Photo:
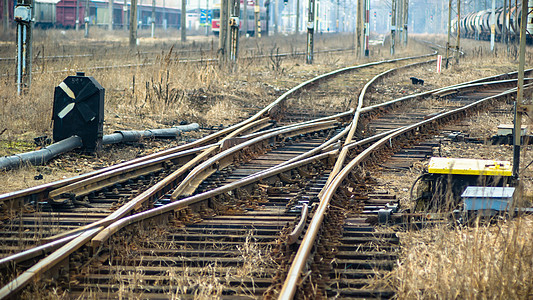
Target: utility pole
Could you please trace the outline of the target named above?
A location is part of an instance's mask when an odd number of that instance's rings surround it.
[[[130,21],[129,25],[130,29],[130,33],[129,44],[131,48],[132,48],[136,47],[137,43],[137,1],[139,0],[131,0],[130,17]]]
[[[448,69],[449,63],[449,50],[451,46],[450,44],[451,32],[451,25],[452,5],[452,0],[449,0],[448,3],[449,3],[448,8],[448,31],[446,49],[446,69]],[[460,22],[458,22],[457,21],[456,26],[459,27]]]
[[[396,0],[392,0],[391,19],[391,47],[390,51],[391,55],[394,55],[395,53],[395,45],[396,25]]]
[[[396,11],[397,17],[396,21],[398,34],[398,44],[401,45],[403,40],[403,25],[402,27],[403,21],[403,8],[402,10],[403,4],[403,0],[397,0],[396,7]]]
[[[79,31],[79,22],[80,24],[79,17],[79,0],[76,0],[76,8],[75,12],[76,16],[75,23],[75,30],[78,31]]]
[[[239,30],[240,3],[240,0],[231,0],[231,7],[230,9],[231,17],[229,21],[230,31],[230,43],[229,47],[230,55],[230,60],[235,63],[238,57]]]
[[[490,21],[491,34],[490,45],[491,51],[494,51],[495,37],[495,25],[496,21],[495,16],[495,0],[492,0],[492,3]]]
[[[261,30],[260,11],[260,7],[257,0],[256,0],[254,4],[254,27],[255,27],[254,31],[254,35],[256,38],[260,38],[261,36]]]
[[[338,34],[340,25],[339,22],[340,18],[339,17],[340,1],[341,0],[337,0],[336,5],[336,31]]]
[[[152,6],[151,23],[151,38],[155,38],[155,12],[156,0],[152,0]]]
[[[4,33],[6,33],[8,32],[10,28],[9,9],[9,3],[8,5],[9,0],[3,0],[3,14],[4,12],[3,21],[3,29]]]
[[[404,21],[403,25],[404,37],[404,46],[407,46],[408,44],[408,22],[409,16],[408,18],[409,4],[409,0],[404,0],[404,9],[403,7],[404,15]],[[434,18],[435,20],[435,17]]]
[[[296,0],[296,24],[294,34],[297,35],[299,34],[300,16],[300,0]]]
[[[455,56],[456,60],[456,64],[460,63],[459,62],[460,52],[460,39],[461,29],[460,22],[459,22],[461,19],[461,0],[457,0],[457,21],[458,19],[457,26],[457,35],[456,42],[457,40]]]
[[[502,11],[503,17],[502,34],[501,39],[501,43],[505,44],[507,41],[507,5],[508,1],[507,0],[503,0],[503,13]]]
[[[519,26],[518,17],[519,13],[518,8],[518,0],[515,0],[515,18],[514,16],[515,24],[515,37],[514,37],[517,44],[521,43],[520,42],[520,39],[519,34],[520,30]]]
[[[206,16],[206,27],[205,25],[206,29],[206,31],[205,33],[207,37],[209,34],[209,29],[211,25],[209,21],[209,0],[206,0],[206,12],[205,10]]]
[[[89,0],[86,0],[85,3],[84,20],[84,26],[85,28],[84,37],[87,38],[89,37]]]
[[[108,22],[109,22],[108,26],[108,30],[111,31],[113,28],[113,12],[114,0],[109,0],[108,7]]]
[[[14,11],[14,19],[17,24],[17,55],[16,59],[17,63],[17,92],[20,96],[23,90],[30,87],[31,83],[32,57],[32,30],[33,8],[33,0],[23,0],[18,2]]]
[[[363,44],[364,38],[364,0],[357,0],[357,19],[355,32],[356,40],[356,57],[360,57],[365,54],[364,53],[364,48]]]
[[[126,25],[128,24],[127,21],[128,11],[127,0],[124,0],[123,9],[123,30],[125,31],[129,30],[129,26]]]
[[[266,30],[265,35],[268,36],[269,34],[270,16],[270,4],[271,4],[270,0],[265,0],[264,4],[266,9],[265,13],[266,15],[265,22],[266,22],[265,26]],[[259,0],[255,0],[257,1]]]
[[[364,56],[368,57],[369,55],[369,37],[370,27],[369,23],[370,19],[370,0],[364,0],[365,2],[365,29],[364,52]]]
[[[243,17],[242,15],[243,21],[243,33],[245,37],[248,33],[248,0],[243,0]]]
[[[278,21],[279,5],[278,7],[279,0],[274,0],[274,15],[273,13],[274,21],[274,35],[277,35],[278,33]]]
[[[307,43],[306,60],[307,64],[312,64],[313,62],[313,56],[314,40],[315,18],[315,0],[309,0],[308,5],[309,5],[308,10],[307,34]]]
[[[186,27],[187,29],[186,22],[186,14],[187,14],[186,10],[186,6],[187,0],[181,0],[181,22],[180,20],[181,28],[181,42],[186,42]]]
[[[521,138],[521,132],[522,114],[524,110],[530,111],[533,107],[530,105],[523,105],[524,93],[524,79],[526,35],[526,27],[529,19],[528,12],[528,0],[522,0],[520,34],[519,67],[518,72],[517,95],[515,104],[514,117],[513,144],[513,176],[518,179],[519,173]]]
[[[220,11],[219,40],[219,44],[220,62],[223,63],[226,61],[227,52],[226,51],[227,29],[228,21],[228,1],[230,0],[221,0],[220,7]]]

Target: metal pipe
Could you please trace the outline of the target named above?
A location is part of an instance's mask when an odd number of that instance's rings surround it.
[[[0,158],[0,170],[8,170],[17,168],[22,166],[26,164],[39,165],[44,163],[48,161],[54,157],[58,155],[72,150],[78,148],[82,146],[82,141],[80,137],[76,136],[71,137],[66,139],[59,142],[53,144],[42,149],[30,152],[8,156]]]
[[[156,138],[174,138],[178,137],[181,132],[195,131],[199,129],[199,124],[195,123],[191,123],[191,124],[164,129],[154,129],[142,131],[115,131],[115,133],[109,135],[105,135],[102,140],[102,144],[106,145],[109,144],[114,144],[122,142],[135,142],[139,141],[143,139]]]
[[[18,168],[26,164],[41,165],[60,154],[67,152],[80,147],[83,145],[82,139],[76,135],[48,146],[39,150],[3,157],[0,158],[0,170],[8,170]],[[175,138],[182,132],[197,130],[199,129],[199,125],[195,123],[166,129],[156,129],[141,131],[118,131],[110,135],[105,135],[103,138],[103,144],[111,144],[123,142],[133,142],[148,138]]]

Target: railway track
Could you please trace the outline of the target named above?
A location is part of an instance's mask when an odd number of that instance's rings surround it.
[[[401,129],[389,134],[354,157],[339,173],[321,195],[321,202],[314,214],[296,255],[281,292],[280,299],[311,297],[312,298],[389,298],[395,296],[392,287],[382,287],[374,285],[375,279],[396,265],[398,239],[393,228],[387,228],[376,231],[375,225],[379,219],[386,218],[381,211],[386,210],[398,211],[399,204],[395,196],[380,190],[367,172],[377,165],[393,168],[410,167],[413,162],[423,160],[431,156],[433,147],[439,143],[435,135],[439,135],[438,128],[470,110],[489,106],[492,101],[509,99],[516,91],[508,81],[493,84],[491,89],[478,89],[482,84],[470,84],[447,100],[453,104],[444,112],[437,114],[408,116],[413,125],[403,126],[396,124],[392,127]],[[390,116],[378,118],[367,124],[367,131],[377,128],[376,132],[388,130],[391,123]],[[445,89],[438,92],[433,92],[435,96],[447,94],[450,89]]]
[[[149,296],[159,297],[174,292],[188,294],[184,291],[157,288],[158,284],[180,287],[178,278],[198,278],[208,273],[215,283],[228,283],[210,291],[230,296],[275,295],[284,277],[283,270],[287,268],[294,241],[303,228],[308,205],[316,205],[319,195],[331,180],[331,166],[340,151],[335,149],[341,136],[349,131],[343,120],[351,112],[313,122],[309,120],[299,125],[290,125],[277,129],[282,135],[275,135],[273,129],[268,138],[253,134],[244,137],[227,139],[218,148],[230,147],[217,154],[206,145],[202,153],[206,159],[185,177],[175,176],[169,180],[181,167],[162,181],[187,182],[186,188],[168,189],[148,188],[144,194],[150,199],[127,206],[153,208],[128,217],[129,211],[117,217],[69,233],[78,235],[61,235],[71,242],[21,275],[49,269],[51,263],[57,263],[69,257],[69,264],[59,274],[62,289],[68,287],[78,296],[96,295],[113,297],[122,295]],[[359,226],[362,217],[354,215],[345,234],[352,234],[353,240],[365,241],[356,248],[376,241],[371,226]],[[155,230],[164,233],[150,245],[131,232],[132,224],[142,220],[152,224]],[[269,272],[247,273],[248,277],[239,272],[251,267],[245,263],[259,259],[252,255],[258,253],[273,253],[263,267]],[[356,112],[375,116],[375,110],[396,106],[398,102],[394,101]],[[268,109],[284,125],[290,123],[279,117],[285,108],[271,105]],[[264,130],[267,122],[259,118],[245,125]],[[386,199],[377,194],[368,202],[378,208]],[[358,148],[381,135],[374,136],[345,148]],[[2,291],[17,290],[23,286],[8,285]],[[347,245],[343,255],[354,249]],[[244,154],[237,151],[239,147],[248,151]],[[123,233],[118,238],[112,235],[119,231]],[[69,255],[76,250],[84,255]],[[292,89],[282,99],[299,89]],[[331,229],[340,225],[332,221]],[[169,251],[169,247],[181,250],[177,252]],[[174,279],[169,279],[168,272],[172,272]],[[315,151],[321,145],[323,153]],[[212,269],[213,263],[222,269]],[[288,112],[289,121],[295,118]],[[75,199],[81,194],[71,193]],[[224,249],[223,245],[231,245],[230,249]],[[369,206],[368,214],[375,213]],[[144,270],[151,271],[149,275],[143,274]],[[404,124],[411,124],[413,120],[407,120]],[[130,229],[120,230],[128,224]],[[88,258],[91,252],[98,255]],[[351,151],[349,157],[359,152]],[[19,195],[32,193],[27,190]],[[192,240],[195,246],[188,247]],[[18,197],[11,195],[10,201]],[[300,121],[307,119],[297,116]]]
[[[229,137],[256,131],[270,126],[266,119],[259,119],[260,116],[269,110],[276,108],[275,104],[258,113],[248,121],[221,132],[215,133],[211,137],[200,140],[195,143],[136,160],[76,178],[62,181],[13,194],[3,195],[2,200],[3,207],[11,207],[3,234],[6,243],[12,246],[4,248],[4,255],[16,253],[46,241],[53,241],[78,232],[75,228],[81,228],[92,221],[100,219],[98,224],[106,224],[106,218],[101,219],[108,214],[122,203],[145,191],[155,190],[149,187],[138,187],[139,182],[157,182],[151,177],[166,175],[178,171],[182,174],[190,167],[191,156],[205,149],[201,148],[191,149],[212,141],[235,129],[240,128]],[[57,248],[58,244],[27,256],[23,254],[17,259],[26,259],[30,257],[39,257],[45,252]],[[296,119],[301,120],[309,119],[311,114],[294,118],[288,113],[289,118],[280,123],[288,124]],[[111,214],[121,217],[130,212],[131,206],[125,209],[121,208]],[[282,96],[279,100],[284,100],[299,89],[295,89]],[[314,83],[314,79],[304,84],[300,88]],[[38,208],[27,208],[27,203]],[[157,193],[165,193],[156,187]],[[47,226],[39,226],[39,221]],[[53,211],[54,206],[61,208]],[[77,218],[77,223],[71,220]],[[334,76],[333,72],[327,76]],[[210,156],[204,155],[204,159]],[[144,161],[150,161],[146,165]],[[87,214],[91,211],[95,214]]]

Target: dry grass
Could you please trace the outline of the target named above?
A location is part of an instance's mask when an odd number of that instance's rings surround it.
[[[389,276],[390,284],[396,288],[400,299],[509,299],[524,299],[533,297],[533,236],[531,232],[533,228],[533,217],[524,217],[490,226],[484,225],[479,225],[472,228],[468,227],[451,229],[446,227],[431,228],[416,232],[412,232],[401,234],[402,247],[403,252],[398,266]]]

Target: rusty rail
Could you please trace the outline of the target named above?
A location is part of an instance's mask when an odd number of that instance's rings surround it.
[[[459,114],[486,103],[490,101],[516,93],[516,87],[500,94],[482,99],[463,107],[446,112],[423,121],[400,129],[384,137],[363,151],[345,166],[335,177],[328,186],[324,186],[324,192],[321,196],[320,203],[315,212],[292,264],[280,293],[279,298],[284,300],[293,298],[302,273],[307,262],[313,245],[317,237],[323,221],[331,199],[348,175],[356,167],[367,159],[376,150],[392,144],[393,140],[404,134],[414,133],[423,127],[451,116]],[[533,88],[532,83],[527,88]]]
[[[246,178],[240,181],[203,194],[183,199],[162,207],[145,211],[129,217],[124,217],[133,209],[138,208],[141,203],[158,195],[167,186],[172,183],[185,172],[184,166],[124,205],[122,209],[115,212],[106,218],[62,236],[66,240],[70,239],[72,235],[82,233],[73,239],[64,246],[21,275],[22,280],[15,280],[0,290],[0,295],[11,295],[25,285],[30,279],[41,274],[46,268],[50,268],[59,262],[59,258],[64,258],[88,241],[81,238],[94,233],[98,233],[91,243],[95,248],[113,234],[125,226],[149,218],[170,212],[249,183],[276,174],[322,159],[330,159],[338,152],[334,150],[329,152],[321,154],[288,164],[276,169]],[[356,69],[382,64],[422,57],[432,56],[436,54],[429,54],[417,57],[410,57],[371,63],[340,69],[311,79],[291,89],[250,118],[232,126],[203,138],[192,143],[166,150],[161,152],[84,175],[79,176],[74,179],[66,180],[0,196],[0,201],[32,194],[36,191],[48,191],[89,177],[107,172],[120,172],[116,170],[126,166],[191,149],[198,146],[202,146],[225,135],[227,139],[236,135],[234,131],[239,129],[243,133],[248,129],[244,127],[264,126],[264,122],[259,119],[264,116],[275,116],[279,104],[286,100],[291,95],[321,80]],[[217,145],[205,146],[203,153],[211,153],[212,149],[220,147]]]

